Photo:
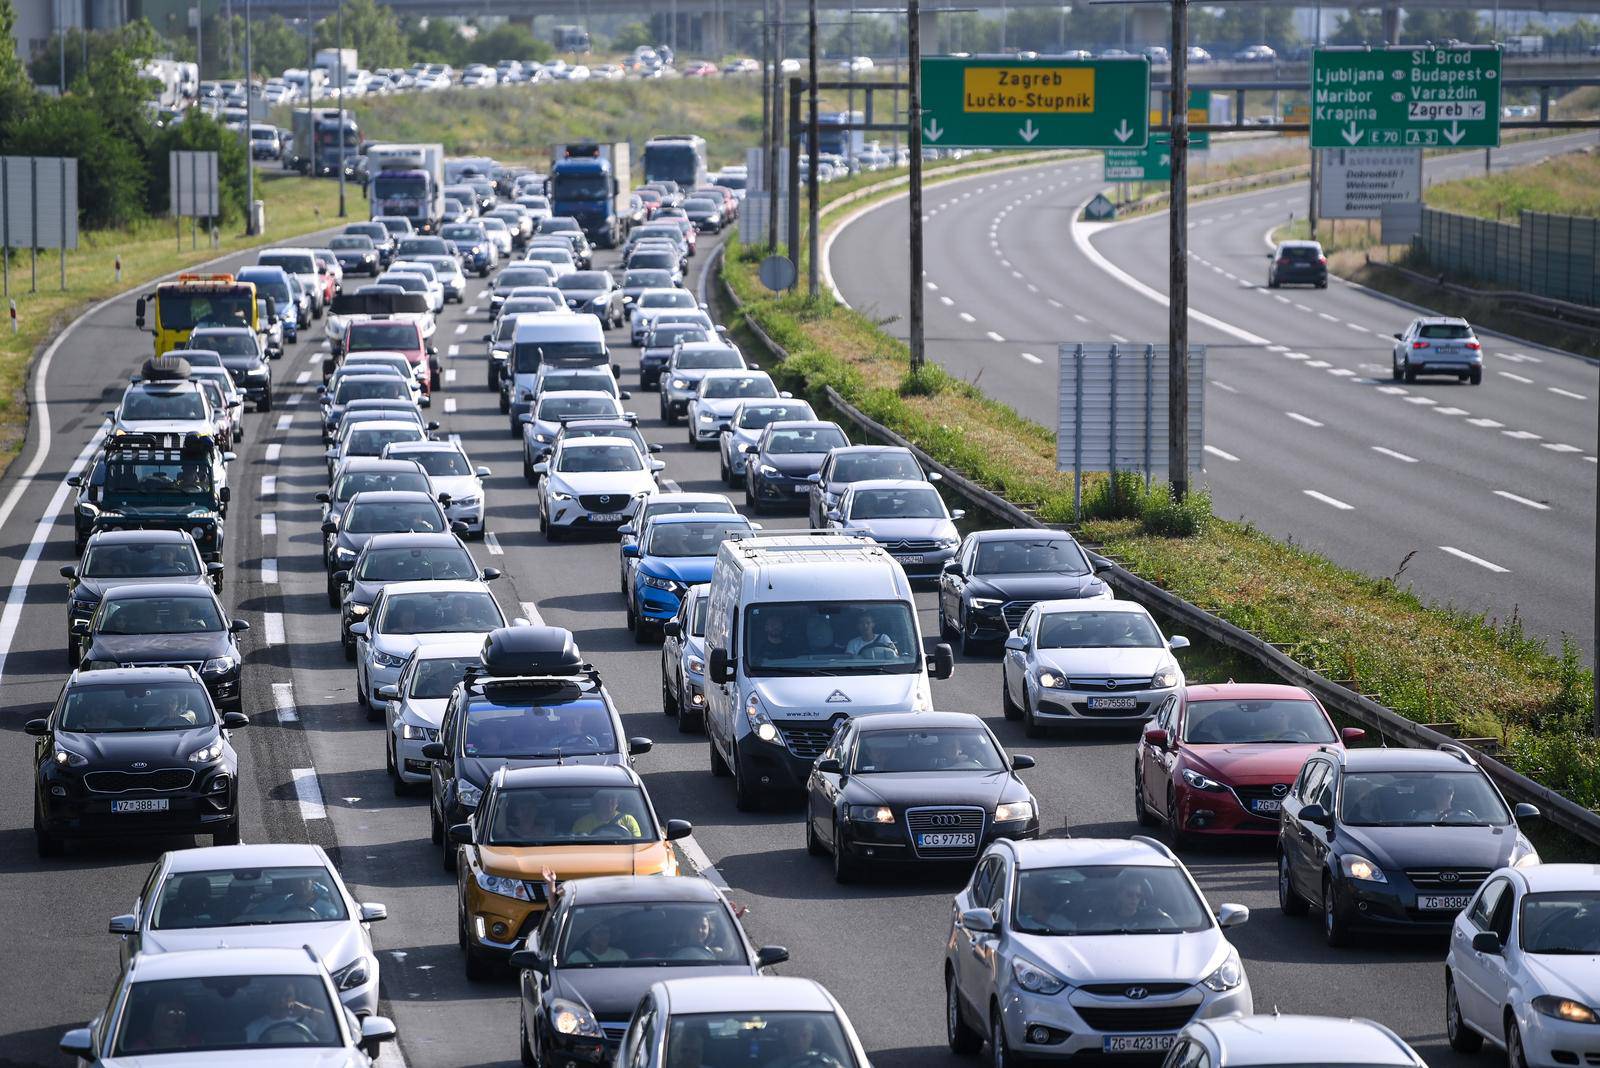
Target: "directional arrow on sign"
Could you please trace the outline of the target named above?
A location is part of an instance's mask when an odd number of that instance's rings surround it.
[[[1457,120],[1452,119],[1450,128],[1443,132],[1443,136],[1453,145],[1458,143],[1465,135],[1465,131],[1460,130]]]
[[[1023,128],[1019,129],[1019,134],[1025,142],[1031,142],[1037,137],[1039,132],[1034,126],[1031,119],[1027,119]]]
[[[1160,165],[1164,167],[1170,166],[1171,158],[1169,154],[1164,154],[1160,156]]]
[[[1126,119],[1123,119],[1117,128],[1112,131],[1120,142],[1125,143],[1132,136],[1134,131],[1130,128]]]
[[[936,118],[929,123],[925,131],[927,138],[931,141],[938,141],[944,131],[940,128]]]
[[[1360,141],[1364,132],[1357,129],[1354,122],[1352,120],[1346,129],[1340,131],[1342,137],[1348,144],[1353,145]]]

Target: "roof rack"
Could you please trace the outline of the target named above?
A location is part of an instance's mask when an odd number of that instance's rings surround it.
[[[1129,840],[1151,848],[1167,858],[1177,860],[1176,855],[1169,846],[1155,838],[1143,835],[1133,835]]]

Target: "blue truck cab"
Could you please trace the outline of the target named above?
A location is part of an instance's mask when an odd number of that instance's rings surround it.
[[[598,246],[610,248],[621,244],[628,228],[628,185],[631,180],[628,145],[624,143],[579,143],[556,146],[548,179],[548,192],[552,215],[569,216],[577,221],[588,238]]]

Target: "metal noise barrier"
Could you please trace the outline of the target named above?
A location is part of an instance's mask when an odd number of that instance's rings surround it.
[[[1120,594],[1182,622],[1186,627],[1253,660],[1287,680],[1314,693],[1325,706],[1381,734],[1384,739],[1415,748],[1433,748],[1458,742],[1340,685],[1295,660],[1257,636],[1140,577],[1091,550],[1097,572]],[[1051,529],[1032,514],[995,494],[938,461],[910,441],[866,416],[830,387],[823,389],[828,400],[853,426],[874,437],[911,450],[925,468],[940,472],[944,486],[1017,526]],[[1475,749],[1473,757],[1514,801],[1536,804],[1547,821],[1589,843],[1600,844],[1600,814],[1584,807]],[[786,360],[788,353],[752,320],[746,320],[752,332],[775,358]],[[724,250],[720,244],[706,264],[707,275],[717,271]],[[743,303],[724,280],[720,288],[734,306],[742,309]]]

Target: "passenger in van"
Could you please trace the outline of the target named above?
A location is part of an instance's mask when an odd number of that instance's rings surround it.
[[[759,660],[768,661],[790,655],[790,644],[785,617],[777,613],[767,612],[763,614],[763,624],[761,632],[756,638],[756,650]]]

